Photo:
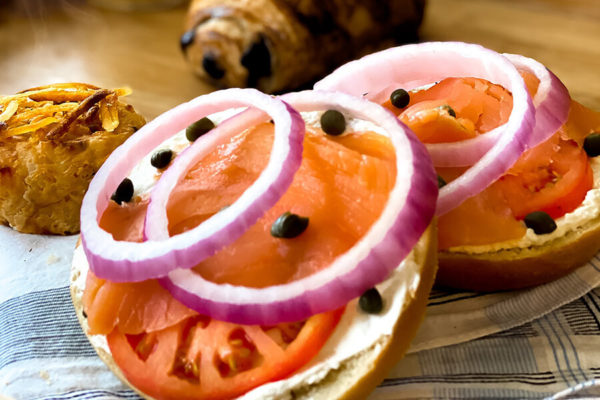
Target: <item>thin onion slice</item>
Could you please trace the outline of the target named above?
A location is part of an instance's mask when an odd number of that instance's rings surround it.
[[[118,282],[140,281],[163,276],[175,268],[190,268],[223,246],[232,242],[246,230],[267,210],[271,208],[288,187],[301,163],[304,124],[299,114],[280,100],[251,89],[228,89],[204,95],[164,113],[145,126],[112,153],[93,179],[84,198],[81,211],[81,240],[92,271],[99,277]],[[241,106],[250,106],[267,113],[275,122],[275,137],[268,164],[259,177],[226,212],[218,214],[191,230],[164,240],[150,240],[140,243],[114,240],[111,234],[101,229],[98,222],[109,201],[112,194],[121,181],[141,159],[168,138],[202,117],[223,110]],[[199,149],[206,150],[224,142],[240,131],[241,123],[231,123],[238,116],[233,116],[199,139],[189,148],[190,155]],[[177,174],[170,174],[159,179],[159,185],[175,184],[170,180],[177,178]],[[252,119],[242,116],[245,122],[252,123]],[[254,116],[255,121],[258,115],[254,112],[244,114]]]
[[[478,77],[500,85],[511,92],[513,96],[513,107],[508,120],[504,127],[502,136],[497,140],[487,153],[462,175],[441,189],[436,214],[442,215],[456,207],[467,199],[479,193],[505,173],[516,161],[530,143],[535,121],[535,111],[532,100],[522,78],[513,64],[504,56],[478,45],[456,42],[430,42],[396,47],[381,51],[346,64],[315,84],[315,89],[326,89],[339,90],[358,96],[371,91],[377,93],[389,86],[391,82],[396,83],[406,90],[433,83],[448,77]]]
[[[212,283],[190,270],[178,269],[169,273],[168,277],[160,279],[161,284],[169,290],[174,297],[190,308],[219,320],[245,324],[273,324],[304,319],[314,314],[331,310],[342,306],[352,299],[361,295],[365,290],[386,279],[392,270],[398,267],[428,226],[434,214],[437,194],[437,178],[426,150],[413,133],[387,110],[379,105],[357,97],[335,92],[306,91],[284,95],[283,99],[299,111],[319,111],[333,108],[345,114],[374,123],[388,133],[395,150],[397,174],[387,202],[380,216],[361,239],[349,250],[324,269],[309,276],[293,282],[264,288],[254,288]]]
[[[504,54],[517,69],[523,69],[535,75],[540,82],[536,93],[533,98],[533,102],[536,109],[536,118],[534,130],[528,144],[528,148],[534,147],[546,140],[560,128],[567,120],[570,106],[570,96],[568,90],[556,76],[543,65],[535,60],[520,55]],[[482,135],[461,142],[425,144],[436,167],[458,167],[474,165],[494,144],[503,133],[506,125],[502,125]]]

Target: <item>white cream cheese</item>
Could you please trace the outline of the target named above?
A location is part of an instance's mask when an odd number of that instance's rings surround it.
[[[134,196],[138,196],[144,198],[148,196],[152,188],[156,183],[160,176],[154,167],[151,166],[151,156],[157,151],[163,149],[169,149],[174,152],[173,158],[191,144],[186,137],[185,129],[178,132],[174,135],[166,140],[153,151],[145,156],[132,170],[128,176],[134,183]],[[228,118],[242,111],[244,108],[234,108],[207,116],[214,122],[215,126]]]
[[[75,250],[72,262],[73,267],[71,271],[71,289],[75,295],[76,298],[82,299],[86,284],[87,275],[89,267],[82,245],[78,245]],[[87,335],[91,343],[95,348],[99,348],[110,354],[110,351],[105,335]],[[84,329],[87,329],[87,322],[84,326]]]
[[[528,229],[522,238],[507,241],[484,245],[470,246],[457,246],[447,249],[450,252],[477,254],[499,251],[499,250],[515,248],[526,248],[543,245],[557,239],[564,237],[567,233],[575,231],[583,227],[589,221],[600,217],[600,157],[590,159],[590,164],[593,171],[593,188],[587,192],[585,199],[578,208],[562,217],[556,219],[557,229],[551,233],[539,235],[535,233],[532,229]]]
[[[414,294],[420,282],[419,268],[414,251],[394,270],[386,281],[377,286],[384,300],[384,310],[378,314],[368,314],[359,309],[357,298],[349,303],[335,331],[316,357],[307,365],[287,379],[265,384],[245,394],[240,398],[245,400],[260,399],[293,399],[291,391],[296,388],[317,383],[323,379],[332,371],[337,369],[346,361],[361,353],[373,348],[381,350],[379,345],[392,334],[396,321],[409,300]],[[148,196],[159,176],[150,163],[151,154],[145,157],[129,174],[129,178],[134,182],[135,194],[142,197]],[[73,271],[72,282],[75,291],[82,294],[85,288],[88,265],[83,249],[80,245],[75,251],[73,264],[79,268]],[[388,136],[380,127],[367,121],[347,117],[347,132],[372,131]],[[160,145],[157,149],[168,148],[179,154],[189,144],[183,130]],[[93,345],[110,353],[105,335],[90,335],[90,341]],[[307,125],[317,126],[322,112],[301,113]],[[225,118],[221,113],[209,117],[217,123]],[[425,250],[418,244],[421,254]]]

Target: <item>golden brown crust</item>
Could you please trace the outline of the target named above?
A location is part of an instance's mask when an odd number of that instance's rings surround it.
[[[70,284],[70,291],[71,297],[76,313],[77,318],[85,335],[87,336],[99,357],[108,367],[123,383],[131,388],[144,398],[149,399],[153,399],[138,390],[131,384],[127,380],[115,362],[111,354],[102,347],[97,345],[91,341],[91,336],[88,334],[89,328],[86,317],[84,316],[83,297],[83,288],[76,285],[75,282],[80,278],[80,274],[84,272],[87,273],[87,267],[77,264],[74,259],[71,271]],[[81,246],[81,240],[78,240],[77,247]]]
[[[82,199],[92,177],[112,151],[145,123],[143,117],[135,112],[131,106],[119,101],[117,92],[83,84],[59,84],[32,89],[10,96],[0,96],[1,113],[18,103],[18,109],[4,123],[4,127],[0,129],[0,223],[9,225],[19,231],[27,233],[62,234],[71,234],[79,231],[79,211]],[[27,132],[35,123],[50,118],[53,122]]]
[[[362,400],[384,379],[392,368],[405,354],[424,316],[429,293],[432,287],[437,267],[437,234],[434,222],[420,238],[418,246],[419,249],[415,256],[420,268],[420,277],[418,287],[409,295],[410,299],[406,303],[400,317],[397,321],[392,335],[380,344],[380,349],[376,346],[356,356],[347,362],[338,369],[329,373],[322,381],[310,386],[298,390],[294,389],[291,395],[296,399],[326,400],[341,399],[347,400],[351,399]],[[88,328],[87,322],[83,315],[82,289],[74,284],[82,270],[86,270],[74,259],[71,278],[71,295],[78,319],[84,332],[90,338],[87,334]],[[95,343],[90,340],[98,355],[115,374],[120,379],[143,397],[151,400],[152,398],[140,392],[129,383],[109,353]]]
[[[392,335],[380,351],[372,350],[358,356],[342,367],[331,377],[303,395],[296,394],[296,399],[326,400],[330,399],[351,400],[361,400],[366,398],[385,378],[396,364],[403,358],[424,317],[429,294],[433,284],[437,268],[437,232],[433,223],[422,237],[423,245],[426,250],[422,259],[417,261],[421,268],[419,285],[397,321]]]
[[[193,41],[185,47],[186,57],[200,77],[222,87],[237,87],[254,86],[265,92],[275,92],[296,88],[329,72],[334,68],[349,60],[376,50],[390,46],[399,41],[415,41],[417,30],[423,16],[424,0],[385,1],[337,0],[318,1],[314,0],[195,0],[191,3],[184,30],[193,33]],[[242,65],[242,58],[253,45],[261,40],[265,42],[269,55],[270,72],[261,71],[253,76],[253,68]],[[204,55],[209,55],[223,73],[222,77],[211,77],[203,66]]]
[[[439,268],[435,284],[456,288],[480,291],[512,290],[534,286],[552,281],[565,275],[583,265],[595,255],[600,249],[600,218],[587,223],[583,228],[570,232],[563,237],[543,245],[520,249],[513,249],[476,254],[463,252],[441,251],[439,255]]]

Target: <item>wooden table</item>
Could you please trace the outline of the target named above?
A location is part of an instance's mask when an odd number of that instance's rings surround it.
[[[106,87],[131,86],[134,92],[128,100],[149,119],[178,104],[215,88],[196,79],[187,66],[180,52],[178,43],[186,6],[160,12],[125,13],[100,10],[81,1],[42,2],[30,0],[13,0],[12,4],[0,5],[0,93],[10,93],[38,85],[61,81],[83,81]],[[422,40],[459,40],[479,43],[498,51],[524,54],[542,61],[561,78],[569,88],[573,97],[588,106],[600,110],[600,2],[596,0],[430,0],[421,33]],[[40,4],[47,4],[40,10]]]

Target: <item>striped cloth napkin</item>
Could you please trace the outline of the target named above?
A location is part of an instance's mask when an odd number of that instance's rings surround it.
[[[600,284],[600,258],[596,258],[572,274],[553,283],[525,291],[490,294],[434,291],[430,297],[427,315],[410,351],[369,399],[427,398],[431,399],[534,398],[554,397],[562,399],[600,396],[600,289],[591,290]],[[0,399],[139,399],[136,394],[121,384],[100,360],[82,332],[71,304],[68,284],[71,256],[77,237],[52,237],[19,234],[0,226]]]

